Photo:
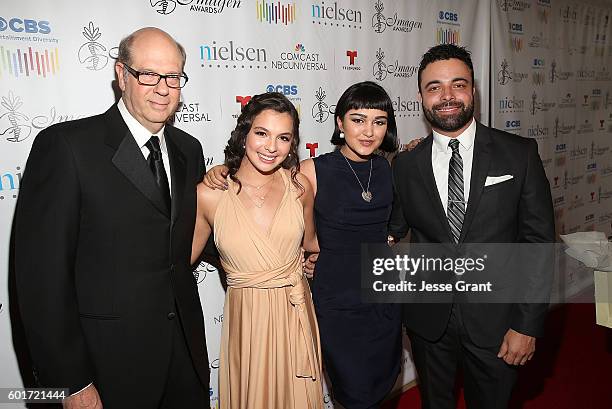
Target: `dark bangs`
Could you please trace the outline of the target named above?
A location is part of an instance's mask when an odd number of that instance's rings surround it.
[[[345,143],[344,138],[340,138],[340,130],[337,122],[338,118],[342,119],[349,110],[356,109],[376,109],[386,112],[388,116],[387,121],[387,132],[379,149],[388,152],[392,152],[396,151],[398,147],[397,134],[397,129],[392,102],[386,91],[378,84],[371,81],[364,81],[350,86],[341,96],[336,106],[334,117],[334,131],[331,139],[331,143],[339,146]]]

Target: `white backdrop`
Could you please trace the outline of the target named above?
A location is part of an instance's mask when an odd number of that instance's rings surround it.
[[[188,56],[185,69],[190,79],[183,93],[183,105],[175,119],[174,124],[201,140],[208,166],[223,162],[222,151],[242,105],[250,96],[269,90],[281,91],[292,100],[300,112],[302,140],[299,153],[303,158],[330,151],[334,105],[345,88],[358,81],[375,80],[387,89],[394,103],[400,137],[403,143],[428,133],[417,98],[416,72],[421,54],[431,46],[444,41],[453,41],[469,47],[473,54],[480,105],[480,117],[486,124],[489,116],[490,1],[485,0],[443,1],[395,0],[314,0],[304,1],[216,0],[52,1],[4,1],[0,13],[0,150],[0,281],[8,283],[10,228],[21,175],[33,139],[40,130],[52,124],[105,111],[115,100],[112,84],[114,80],[113,64],[119,39],[142,26],[157,26],[169,32],[185,46]],[[205,315],[212,374],[211,395],[213,408],[218,406],[216,374],[224,293],[216,270],[203,264],[198,271],[199,288]],[[0,287],[0,387],[19,387],[22,383],[17,363],[10,318],[8,285]],[[405,350],[400,386],[414,379],[412,364]],[[327,395],[326,405],[333,407]]]
[[[608,1],[553,1],[549,0],[513,1],[491,2],[492,27],[498,27],[492,31],[492,124],[497,128],[536,139],[553,195],[557,234],[565,234],[588,230],[604,231],[610,236],[612,217],[612,77],[611,67],[612,43],[612,3]],[[560,254],[558,259],[557,278],[553,296],[571,296],[593,282],[592,272],[579,263]]]

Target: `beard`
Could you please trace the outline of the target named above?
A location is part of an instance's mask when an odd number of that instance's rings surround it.
[[[434,105],[430,110],[423,105],[423,111],[426,118],[432,127],[448,132],[453,132],[458,130],[470,122],[473,116],[474,109],[474,105],[473,101],[466,107],[464,103],[460,101],[448,102],[436,105]],[[456,115],[450,115],[440,116],[436,111],[441,108],[445,108],[446,107],[458,107],[462,109]]]

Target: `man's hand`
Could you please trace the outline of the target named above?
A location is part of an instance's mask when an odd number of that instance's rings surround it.
[[[304,274],[308,279],[312,279],[314,275],[314,271],[316,262],[318,259],[319,253],[311,253],[308,258],[304,260],[303,265]]]
[[[224,165],[217,165],[210,169],[205,175],[203,181],[204,185],[212,189],[227,190],[228,184],[226,179],[228,175],[228,168]]]
[[[536,338],[522,334],[510,328],[505,335],[500,349],[497,356],[499,358],[503,358],[506,363],[512,365],[524,365],[527,361],[531,360],[535,352],[535,348]]]
[[[62,405],[64,409],[102,409],[103,407],[100,397],[94,385],[92,384],[76,394],[70,396],[64,399]]]
[[[418,144],[424,140],[425,139],[421,137],[411,140],[406,146],[404,150],[407,151],[412,151]]]

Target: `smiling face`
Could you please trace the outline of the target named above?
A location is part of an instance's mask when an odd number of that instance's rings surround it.
[[[245,141],[245,154],[242,160],[242,166],[251,166],[261,173],[266,174],[273,173],[276,169],[280,167],[290,152],[293,138],[293,120],[290,114],[286,112],[280,113],[270,109],[266,109],[257,115],[254,119]]]
[[[180,100],[180,89],[169,88],[163,79],[155,86],[140,85],[135,77],[124,69],[123,63],[117,62],[115,67],[118,78],[118,84],[122,91],[122,97],[126,107],[132,116],[152,133],[157,133],[175,112]],[[160,30],[146,29],[137,34],[131,46],[131,58],[130,65],[134,70],[142,72],[151,72],[161,74],[181,74],[183,69],[183,61],[182,56],[175,42],[165,33]]]
[[[452,58],[447,60],[436,61],[426,66],[421,75],[420,95],[424,113],[432,128],[439,133],[452,137],[460,135],[472,122],[474,107],[474,86],[471,79],[471,73],[467,65],[459,59]]]
[[[345,143],[341,148],[341,152],[349,159],[356,161],[361,161],[368,160],[374,151],[380,147],[387,132],[388,113],[378,109],[350,109],[343,117],[337,119],[339,130],[344,133]]]

